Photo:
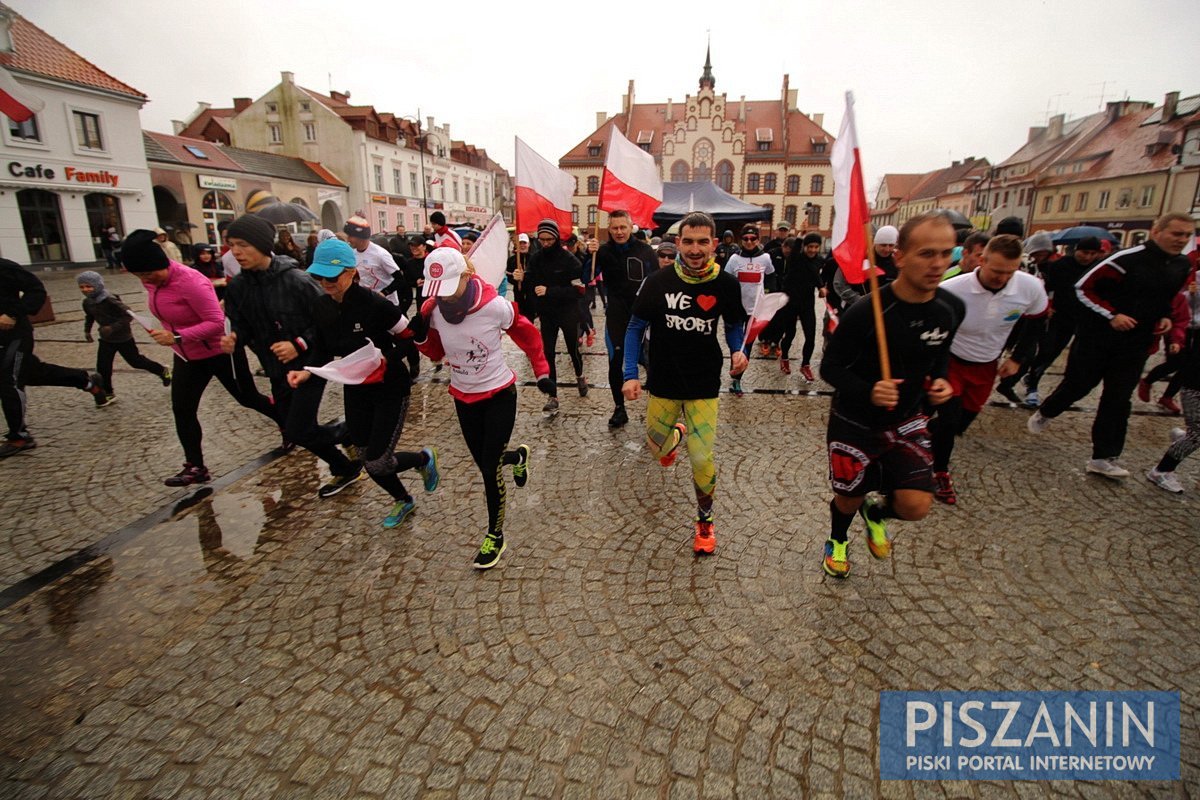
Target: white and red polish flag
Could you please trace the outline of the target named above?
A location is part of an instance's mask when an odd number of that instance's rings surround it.
[[[610,127],[610,135],[599,195],[598,208],[606,212],[622,209],[629,211],[632,222],[642,228],[651,229],[655,227],[653,214],[663,202],[663,184],[652,155],[632,143],[619,132],[615,124]]]
[[[749,322],[743,350],[749,348],[766,327],[775,314],[787,304],[789,297],[785,292],[763,293],[760,288]]]
[[[557,224],[562,238],[569,236],[572,228],[571,201],[574,191],[574,178],[541,157],[518,137],[516,141],[516,229],[518,233],[533,233],[542,219],[553,219]]]
[[[477,274],[494,287],[498,287],[505,277],[509,237],[501,214],[496,214],[482,232],[470,251],[469,257]]]
[[[4,68],[0,66],[0,111],[14,121],[19,123],[27,121],[44,108],[44,102],[38,97],[17,83],[11,74]]]
[[[837,139],[832,150],[831,158],[834,186],[834,216],[832,236],[833,253],[847,281],[852,284],[862,284],[865,278],[868,262],[866,226],[869,219],[869,209],[866,198],[854,113],[854,101],[852,92],[846,92],[846,108]]]

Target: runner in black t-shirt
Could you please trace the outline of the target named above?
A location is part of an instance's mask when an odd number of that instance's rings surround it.
[[[928,213],[911,218],[900,232],[896,258],[899,271],[896,279],[880,291],[893,379],[882,380],[872,305],[869,299],[853,304],[843,313],[821,362],[821,377],[835,388],[827,435],[831,482],[835,494],[829,505],[833,525],[825,546],[824,569],[831,577],[848,577],[848,529],[857,511],[867,525],[868,547],[875,558],[887,558],[891,551],[884,520],[889,517],[916,521],[926,516],[932,503],[934,483],[925,404],[940,405],[953,395],[947,376],[950,342],[966,311],[962,301],[938,287],[956,243],[953,227],[939,214]],[[865,499],[869,491],[880,491],[886,496],[882,503]]]
[[[716,243],[715,223],[710,215],[698,212],[686,215],[680,223],[679,256],[672,266],[661,268],[646,279],[634,303],[624,342],[623,397],[634,401],[641,395],[637,357],[643,333],[648,326],[651,332],[648,373],[647,438],[650,451],[666,468],[672,465],[686,436],[698,508],[695,524],[694,551],[698,554],[713,554],[716,544],[712,512],[716,473],[712,447],[716,433],[718,400],[724,356],[717,339],[717,320],[723,320],[727,345],[732,356],[730,374],[736,378],[747,368],[747,357],[742,353],[744,313],[738,281],[721,269],[712,256]],[[681,414],[687,422],[678,422]]]

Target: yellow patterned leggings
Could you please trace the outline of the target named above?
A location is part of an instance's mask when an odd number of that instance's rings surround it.
[[[682,415],[688,430],[686,445],[688,457],[692,467],[694,485],[698,506],[703,515],[711,512],[716,483],[716,471],[713,451],[718,415],[718,399],[680,400],[668,399],[649,395],[647,409],[647,440],[652,456],[659,458],[668,453],[675,441],[675,432],[673,427]]]

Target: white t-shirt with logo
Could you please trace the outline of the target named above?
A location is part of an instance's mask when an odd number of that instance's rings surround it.
[[[951,343],[951,354],[963,360],[979,364],[994,361],[1001,355],[1012,328],[1022,316],[1037,316],[1047,311],[1048,301],[1042,281],[1033,275],[1021,271],[1015,272],[1006,286],[998,292],[992,292],[978,281],[977,271],[947,279],[941,286],[961,299],[966,307],[966,314]]]
[[[390,252],[374,242],[368,242],[366,249],[362,251],[356,251],[356,265],[359,276],[360,285],[370,290],[378,293],[392,283],[398,268]],[[400,304],[396,293],[384,296],[395,305]]]
[[[515,379],[515,374],[505,361],[502,350],[502,335],[515,323],[515,310],[511,302],[497,296],[489,300],[481,307],[470,313],[459,324],[450,324],[444,318],[439,308],[434,304],[430,319],[431,328],[437,329],[449,368],[452,388],[469,395],[489,392],[506,386]]]
[[[747,257],[738,252],[731,256],[725,266],[725,271],[733,275],[739,282],[743,306],[747,315],[752,315],[758,294],[762,292],[765,275],[774,273],[775,269],[769,253],[763,252],[751,257]]]

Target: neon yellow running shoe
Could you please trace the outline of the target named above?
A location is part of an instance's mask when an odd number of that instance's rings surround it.
[[[880,503],[868,497],[859,509],[859,513],[866,525],[867,531],[867,541],[870,552],[876,559],[885,559],[890,556],[892,547],[887,535],[886,524],[882,519],[877,522],[871,518],[871,509],[880,509]]]
[[[825,553],[823,563],[823,568],[828,575],[838,578],[847,578],[850,571],[850,564],[847,557],[848,542],[837,542],[832,539],[828,539],[825,544]]]

